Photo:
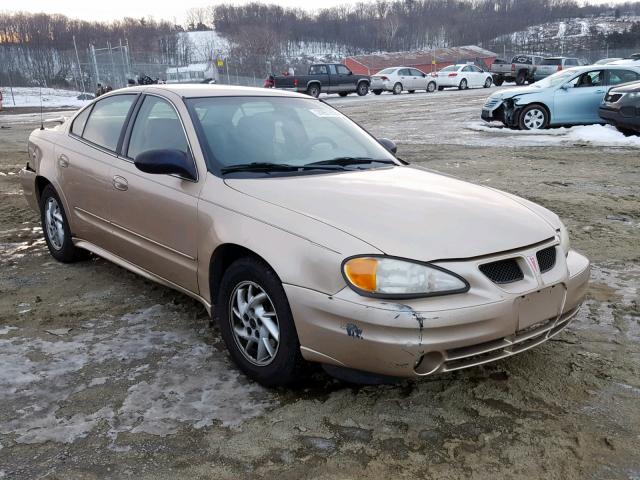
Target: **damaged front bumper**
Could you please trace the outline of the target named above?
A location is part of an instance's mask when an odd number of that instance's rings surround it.
[[[487,122],[498,121],[509,127],[518,127],[519,113],[521,108],[516,105],[514,99],[508,98],[495,103],[490,103],[490,99],[483,108],[481,114],[481,118]]]
[[[514,355],[546,341],[561,331],[576,314],[586,292],[589,275],[589,260],[572,250],[566,258],[562,258],[552,270],[544,274],[526,273],[521,285],[499,286],[485,279],[473,262],[448,263],[447,267],[454,271],[469,269],[465,276],[473,286],[468,293],[398,302],[363,297],[347,288],[332,296],[293,285],[285,285],[301,345],[301,352],[307,360],[394,377],[417,377],[466,368]],[[532,252],[522,252],[523,259]]]

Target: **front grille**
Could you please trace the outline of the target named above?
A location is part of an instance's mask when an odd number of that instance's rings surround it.
[[[514,282],[524,279],[523,273],[516,259],[505,259],[500,261],[484,264],[479,266],[480,271],[495,283],[500,284],[505,284]]]
[[[550,270],[555,266],[556,258],[556,246],[552,246],[536,252],[536,256],[537,260],[541,274]]]

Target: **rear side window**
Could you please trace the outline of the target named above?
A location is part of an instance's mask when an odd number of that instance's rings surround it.
[[[132,131],[127,156],[133,159],[139,154],[149,150],[164,149],[180,150],[186,154],[188,153],[188,143],[177,113],[173,107],[165,100],[157,97],[147,96],[139,110]]]
[[[78,136],[82,136],[83,131],[89,115],[91,108],[89,107],[84,110],[76,117],[74,121],[71,129],[71,133]]]
[[[399,75],[404,76],[410,76],[411,74],[409,69],[401,69],[398,73]]]
[[[86,140],[111,151],[116,151],[121,132],[129,112],[136,98],[136,95],[116,95],[98,101],[94,106],[85,126],[83,136]]]
[[[609,70],[609,78],[608,85],[618,85],[624,83],[636,81],[640,79],[640,75],[634,71],[628,70]]]
[[[328,74],[327,67],[326,65],[312,65],[309,70],[309,74],[312,75]]]

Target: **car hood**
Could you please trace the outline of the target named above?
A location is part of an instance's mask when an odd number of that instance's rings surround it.
[[[617,93],[626,93],[639,92],[640,90],[640,82],[636,81],[631,83],[624,84],[620,86],[612,88],[611,91]]]
[[[226,184],[236,190],[261,200],[313,218],[358,238],[389,255],[422,260],[430,260],[474,257],[527,246],[555,236],[557,216],[541,207],[509,194],[412,167],[393,167],[341,173],[246,179],[227,179]],[[323,239],[312,239],[320,244]]]

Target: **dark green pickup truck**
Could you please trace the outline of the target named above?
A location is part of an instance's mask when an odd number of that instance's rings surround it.
[[[344,64],[314,64],[309,67],[308,75],[290,75],[276,76],[267,80],[270,87],[306,93],[314,97],[318,97],[320,93],[337,93],[341,96],[345,96],[351,93],[356,93],[361,96],[366,95],[369,90],[370,80],[369,76],[353,74]]]

